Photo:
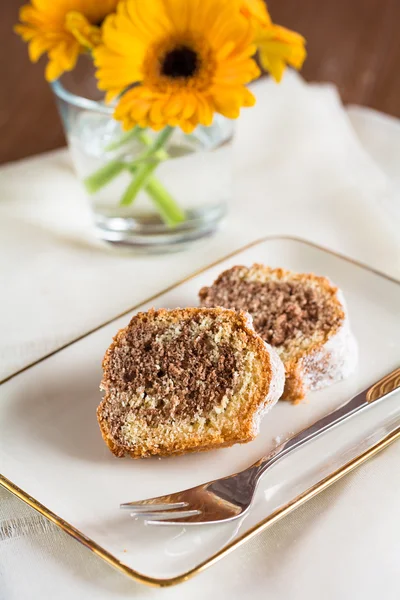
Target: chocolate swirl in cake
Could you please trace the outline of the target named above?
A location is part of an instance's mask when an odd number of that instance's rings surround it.
[[[329,297],[319,289],[300,281],[260,281],[243,279],[243,268],[237,267],[223,273],[213,286],[201,289],[199,295],[202,306],[211,307],[220,306],[232,309],[248,311],[252,316],[255,329],[264,340],[274,346],[282,346],[300,334],[306,337],[311,337],[315,331],[327,332],[341,323],[342,315],[337,309],[337,305],[332,303]]]
[[[149,327],[146,320],[138,320],[133,322],[127,333],[124,344],[115,348],[111,358],[109,376],[112,383],[121,392],[127,392],[139,401],[136,405],[131,403],[124,406],[118,401],[111,402],[107,410],[109,419],[119,424],[126,414],[145,420],[149,427],[181,417],[192,417],[206,413],[231,397],[241,366],[240,355],[235,355],[226,341],[217,345],[216,340],[220,334],[221,325],[215,320],[205,330],[198,315],[177,325],[169,325],[161,321]]]

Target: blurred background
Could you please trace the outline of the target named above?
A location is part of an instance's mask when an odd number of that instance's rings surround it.
[[[330,81],[338,86],[343,102],[361,104],[400,118],[400,45],[399,40],[400,0],[291,0],[269,0],[268,5],[273,20],[303,34],[307,40],[308,57],[301,73],[308,81]],[[17,21],[19,8],[27,0],[2,0],[0,11],[0,32],[2,43],[0,58],[0,163],[11,161],[62,146],[65,142],[61,125],[52,93],[43,76],[45,58],[35,65],[29,63],[27,47],[13,31],[13,26]]]

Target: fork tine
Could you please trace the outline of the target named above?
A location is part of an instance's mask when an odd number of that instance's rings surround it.
[[[145,521],[151,523],[162,522],[166,520],[170,521],[172,516],[174,520],[184,519],[192,517],[201,514],[201,510],[184,510],[182,511],[171,511],[163,512],[151,511],[145,512],[141,511],[135,512],[131,512],[131,516],[136,518],[140,517],[145,519]]]
[[[158,526],[156,525],[165,526],[176,525],[187,526],[209,524],[209,521],[205,521],[202,511],[190,511],[198,514],[193,514],[185,517],[175,518],[173,512],[167,514],[166,513],[164,519],[156,519],[154,516],[146,518],[145,521],[146,525]],[[210,522],[220,522],[217,519]]]
[[[163,511],[176,509],[181,508],[188,506],[188,502],[162,503],[152,503],[150,499],[142,501],[127,503],[120,504],[120,509],[127,509],[133,512],[144,512]]]

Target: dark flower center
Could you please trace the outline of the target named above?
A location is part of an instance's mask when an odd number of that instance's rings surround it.
[[[161,69],[161,73],[166,76],[173,78],[188,78],[194,75],[198,68],[199,61],[196,52],[185,46],[181,46],[167,53],[164,58]]]

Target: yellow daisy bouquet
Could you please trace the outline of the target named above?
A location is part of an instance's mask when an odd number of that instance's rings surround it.
[[[181,226],[188,220],[188,214],[155,174],[162,164],[179,155],[172,139],[184,136],[192,143],[221,116],[230,120],[237,119],[242,108],[254,106],[255,99],[247,85],[260,76],[259,64],[279,83],[287,64],[299,70],[306,56],[304,37],[273,23],[263,0],[32,0],[20,10],[20,22],[15,29],[29,45],[29,54],[32,61],[37,61],[43,54],[47,55],[46,78],[51,82],[62,79],[64,73],[74,70],[80,55],[87,55],[94,65],[98,89],[104,92],[104,105],[111,107],[114,122],[120,122],[118,135],[105,143],[102,164],[83,178],[88,194],[98,194],[123,172],[125,185],[117,204],[121,209],[133,206],[139,194],[146,194],[156,208],[160,219],[170,228]]]

